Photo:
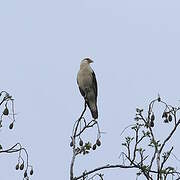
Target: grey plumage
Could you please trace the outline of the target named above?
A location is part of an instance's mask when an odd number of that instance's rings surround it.
[[[80,69],[77,76],[77,81],[81,94],[84,98],[91,112],[93,118],[96,119],[98,118],[97,99],[97,84],[96,77],[94,72],[90,66],[90,63],[94,62],[91,59],[87,58],[85,58],[85,59],[81,61],[80,68]]]

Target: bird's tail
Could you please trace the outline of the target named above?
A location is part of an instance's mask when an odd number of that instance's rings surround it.
[[[91,103],[87,102],[87,104],[91,112],[93,118],[96,119],[98,118],[98,111],[96,103]]]
[[[92,117],[95,119],[99,118],[98,117],[98,110],[96,109],[95,111],[91,111]]]

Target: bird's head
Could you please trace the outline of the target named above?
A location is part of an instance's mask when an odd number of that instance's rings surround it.
[[[84,62],[85,63],[89,63],[87,64],[93,63],[93,59],[92,61],[90,58],[86,58],[82,60],[82,64]]]
[[[80,66],[81,69],[87,67],[89,67],[90,63],[94,62],[89,58],[86,58],[82,60]]]

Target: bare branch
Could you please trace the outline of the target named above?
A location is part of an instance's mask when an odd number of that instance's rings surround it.
[[[107,165],[93,169],[93,170],[86,172],[82,175],[74,178],[73,180],[77,180],[87,176],[88,175],[89,175],[98,171],[105,169],[109,169],[120,168],[124,169],[135,168],[135,166],[130,166],[118,165],[120,164],[116,165],[111,165],[109,164]]]
[[[76,144],[75,140],[77,135],[77,129],[78,131],[79,124],[86,110],[87,107],[86,100],[84,104],[84,109],[81,114],[78,120],[74,130],[73,136],[70,138],[72,138],[73,148],[73,154],[70,167],[70,180],[73,180],[74,173],[73,172],[75,171],[73,171],[75,160],[77,154],[76,149]]]

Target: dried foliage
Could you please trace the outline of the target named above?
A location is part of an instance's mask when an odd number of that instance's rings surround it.
[[[7,149],[4,148],[2,144],[0,144],[0,154],[5,153],[9,153],[7,154],[14,153],[18,153],[18,161],[15,167],[16,170],[20,170],[24,172],[23,179],[25,180],[29,180],[29,175],[33,175],[33,168],[29,163],[27,150],[23,147],[22,147],[20,143],[17,143],[11,147]],[[0,106],[2,110],[0,118],[0,128],[4,127],[3,126],[3,121],[6,119],[4,118],[9,118],[11,122],[9,125],[9,129],[13,129],[15,121],[15,116],[14,103],[14,99],[5,91],[1,91],[0,94]]]
[[[97,121],[93,120],[88,123],[83,116],[86,110],[86,102],[84,108],[84,109],[79,119],[75,123],[72,134],[70,146],[72,147],[73,152],[71,164],[70,169],[70,180],[92,180],[96,178],[100,180],[104,180],[103,174],[98,172],[102,171],[100,170],[117,168],[126,169],[137,169],[136,178],[137,179],[141,176],[148,180],[155,180],[180,179],[180,173],[176,167],[170,166],[168,161],[173,155],[174,146],[169,147],[168,143],[172,137],[175,133],[180,123],[180,119],[178,117],[179,107],[174,107],[161,100],[159,95],[158,98],[151,101],[149,105],[146,113],[144,113],[144,110],[137,108],[136,110],[135,123],[131,125],[124,129],[122,135],[126,130],[130,135],[125,137],[122,146],[124,147],[124,151],[122,151],[120,157],[121,163],[114,165],[108,164],[94,169],[89,171],[85,170],[82,174],[78,176],[74,176],[74,166],[75,160],[78,155],[85,154],[89,153],[91,149],[95,150],[99,146],[101,145],[100,136],[101,133]],[[98,137],[96,143],[93,145],[89,142],[84,143],[82,139],[81,140],[81,135],[90,128],[95,128],[97,124],[98,130]],[[157,136],[154,129],[160,125],[158,123],[165,126],[171,124],[170,130],[163,139]],[[155,107],[155,103],[158,110],[156,113]],[[161,116],[159,116],[161,112]]]

